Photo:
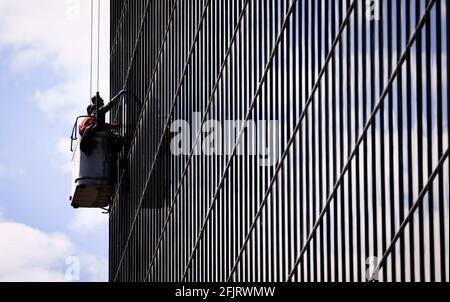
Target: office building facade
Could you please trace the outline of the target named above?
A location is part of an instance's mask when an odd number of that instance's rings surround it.
[[[126,144],[120,156],[115,196],[110,211],[110,281],[368,281],[449,281],[449,188],[448,135],[449,105],[448,98],[449,2],[444,0],[310,0],[306,1],[292,0],[111,0],[111,96],[126,87],[130,95],[110,116],[120,124]]]

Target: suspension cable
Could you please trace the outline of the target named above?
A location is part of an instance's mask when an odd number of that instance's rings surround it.
[[[101,5],[101,0],[98,0],[98,18],[97,23],[98,21],[97,28],[98,26],[97,31],[98,31],[97,36],[98,34],[97,41],[97,92],[99,92],[99,88],[100,72],[100,31]]]
[[[91,0],[90,15],[90,80],[89,85],[90,83],[89,98],[89,103],[92,96],[92,92],[93,84],[92,86],[93,76],[93,0]]]

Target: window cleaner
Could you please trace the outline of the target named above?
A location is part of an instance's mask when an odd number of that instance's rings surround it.
[[[120,100],[123,95],[128,94],[124,89],[121,92],[105,105],[98,92],[91,100],[92,104],[87,107],[88,115],[78,117],[72,131],[72,145],[76,141],[76,147],[70,149],[73,153],[72,160],[72,194],[70,198],[72,207],[77,208],[105,208],[110,205],[114,192],[115,180],[118,154],[123,144],[123,138],[119,135],[112,132],[120,126],[113,124],[106,123],[105,119],[106,113],[110,111]],[[77,127],[79,118],[83,118],[79,127]],[[81,136],[80,140],[76,137],[77,130]]]
[[[88,155],[90,155],[92,151],[92,137],[94,132],[99,131],[105,131],[117,129],[120,126],[116,124],[110,124],[105,122],[106,113],[110,111],[119,101],[121,96],[125,95],[128,92],[125,90],[121,90],[119,94],[112,99],[109,103],[105,105],[103,100],[98,93],[91,100],[92,104],[87,107],[88,116],[84,117],[83,121],[81,123],[79,128],[79,132],[82,137],[81,139],[80,146],[81,151]]]

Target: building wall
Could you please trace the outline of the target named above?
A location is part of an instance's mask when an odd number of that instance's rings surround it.
[[[374,16],[364,0],[320,0],[310,1],[226,0],[111,0],[111,96],[126,86],[130,94],[111,117],[122,125],[121,132],[127,140],[120,162],[116,196],[111,207],[110,224],[110,281],[365,281],[377,264],[381,270],[376,276],[379,281],[449,281],[449,200],[448,131],[449,109],[448,95],[449,3],[444,0],[420,0],[375,1]],[[232,144],[226,155],[208,155],[191,146],[204,144],[206,135],[198,125],[210,125],[209,120],[216,120],[216,144],[230,138],[230,133],[217,130],[229,120],[255,122],[253,131],[242,123],[238,129],[243,144]],[[176,134],[165,131],[180,119],[191,127],[191,138],[184,155],[174,155],[169,145]],[[250,151],[259,142],[278,157],[276,163],[269,163]],[[264,127],[269,121],[276,121],[277,128]]]

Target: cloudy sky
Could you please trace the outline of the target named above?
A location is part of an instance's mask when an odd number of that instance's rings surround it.
[[[89,101],[90,37],[90,0],[0,0],[0,281],[70,281],[74,267],[80,267],[80,281],[107,281],[108,229],[108,217],[97,210],[75,211],[70,206],[70,132],[76,115],[83,114]],[[104,98],[108,98],[109,26],[109,1],[101,0],[100,69],[100,91]],[[98,0],[94,0],[96,10]],[[94,82],[94,92],[97,86]]]

